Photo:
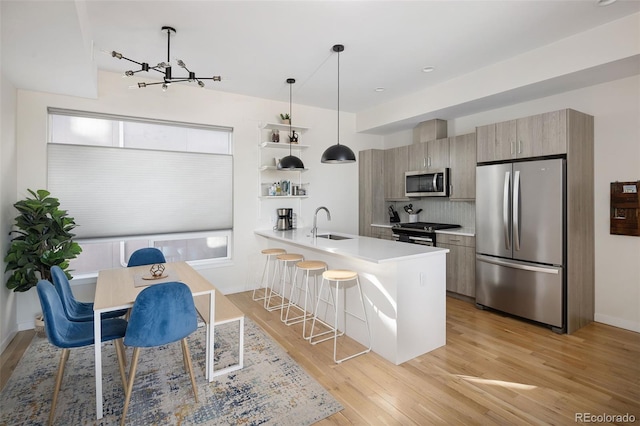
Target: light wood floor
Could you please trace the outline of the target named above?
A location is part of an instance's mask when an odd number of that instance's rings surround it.
[[[269,334],[312,376],[338,399],[346,409],[318,423],[322,425],[343,424],[407,425],[412,424],[575,424],[576,413],[590,413],[594,415],[634,415],[636,422],[640,421],[640,334],[596,323],[591,324],[571,335],[557,335],[547,329],[491,312],[477,310],[472,304],[447,297],[447,345],[396,367],[373,352],[337,365],[333,363],[331,341],[312,346],[301,338],[301,324],[286,327],[279,320],[279,313],[265,311],[260,304],[251,300],[251,292],[227,296]],[[32,337],[21,332],[2,355],[1,387]],[[356,344],[350,341],[347,351]]]

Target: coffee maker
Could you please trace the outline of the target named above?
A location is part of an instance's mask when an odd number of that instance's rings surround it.
[[[280,231],[293,229],[293,209],[289,208],[280,208],[276,210],[278,217],[275,229]]]

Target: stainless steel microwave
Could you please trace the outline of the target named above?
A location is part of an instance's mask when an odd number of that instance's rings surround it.
[[[444,169],[412,171],[405,172],[405,197],[421,197],[440,196],[445,197],[449,196],[449,167]]]

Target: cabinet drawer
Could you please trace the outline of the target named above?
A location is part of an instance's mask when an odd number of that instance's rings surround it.
[[[436,245],[445,244],[462,246],[469,247],[475,247],[475,237],[471,236],[458,235],[448,234],[444,234],[438,233],[436,237]]]

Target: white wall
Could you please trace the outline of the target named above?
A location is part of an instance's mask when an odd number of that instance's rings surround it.
[[[632,77],[493,110],[448,120],[448,134],[452,136],[473,132],[476,126],[493,123],[565,108],[570,108],[595,116],[595,122],[595,313],[596,321],[631,330],[640,332],[640,237],[609,235],[609,184],[614,181],[640,181],[640,74]],[[405,131],[385,137],[385,148],[411,143],[410,137]]]
[[[0,179],[0,248],[2,255],[0,259],[4,258],[10,244],[9,232],[16,214],[13,204],[16,200],[16,107],[16,88],[1,74],[0,79],[0,168],[1,172]],[[0,353],[4,350],[17,331],[16,318],[15,294],[4,285],[0,285]],[[2,272],[7,265],[2,261]],[[4,283],[8,274],[3,274],[5,278]]]
[[[166,93],[155,87],[133,90],[128,88],[132,81],[124,79],[118,74],[99,72],[99,99],[89,99],[19,90],[17,118],[18,160],[17,188],[19,198],[25,196],[27,188],[36,189],[46,187],[46,161],[47,107],[52,107],[233,127],[234,131],[234,249],[232,266],[209,269],[200,272],[225,293],[249,290],[260,260],[259,252],[265,241],[253,234],[255,227],[268,227],[277,207],[291,207],[278,200],[258,200],[259,123],[276,122],[277,114],[289,110],[288,102],[278,102],[175,84]],[[294,105],[292,114],[295,124],[311,128],[301,136],[300,142],[311,147],[300,155],[310,170],[303,175],[303,180],[310,183],[310,197],[291,206],[298,213],[299,225],[309,225],[316,206],[325,205],[332,211],[332,223],[319,223],[336,231],[357,233],[358,225],[358,163],[342,165],[320,164],[321,153],[336,141],[337,120],[335,111]],[[344,112],[341,116],[341,143],[348,145],[356,152],[369,146],[382,145],[382,137],[355,134],[355,116]],[[30,327],[39,304],[35,292],[31,291],[18,297],[18,321],[21,329]],[[283,80],[283,99],[288,99],[288,88]],[[91,294],[85,289],[79,290],[84,294]]]

